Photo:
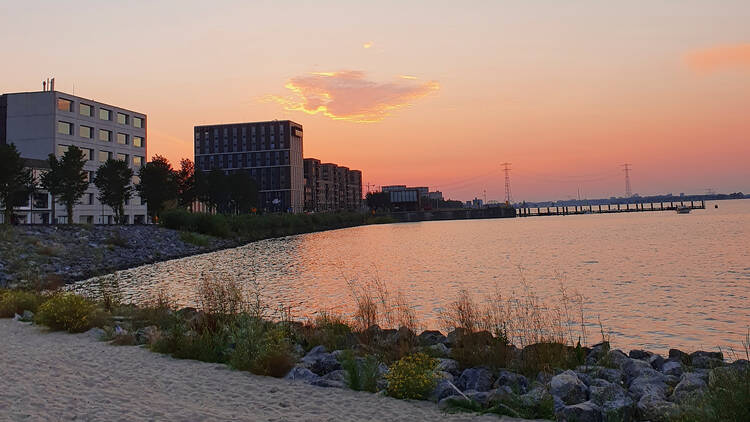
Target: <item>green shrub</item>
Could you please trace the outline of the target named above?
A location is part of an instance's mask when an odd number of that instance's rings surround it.
[[[267,375],[277,377],[284,377],[294,365],[295,361],[289,340],[284,329],[267,322],[245,315],[241,315],[234,322],[230,329],[230,341],[235,345],[229,360],[230,365],[236,369],[249,371],[259,375]]]
[[[228,354],[227,350],[229,346],[228,336],[224,330],[196,332],[188,329],[184,323],[180,322],[175,324],[151,345],[151,350],[160,353],[171,354],[173,357],[181,359],[193,359],[207,362],[224,363],[228,362]]]
[[[64,330],[72,333],[85,331],[103,323],[103,315],[98,309],[95,303],[80,296],[70,293],[55,294],[48,300],[39,306],[38,311],[35,316],[35,322],[41,325],[44,325],[54,330]]]
[[[297,333],[306,347],[309,349],[318,345],[323,345],[328,350],[338,350],[351,348],[355,344],[356,340],[352,333],[352,329],[342,317],[331,313],[321,312],[315,319],[312,324],[306,324],[298,329]]]
[[[493,369],[508,368],[513,356],[510,346],[507,345],[503,339],[492,336],[489,332],[484,331],[475,333],[459,331],[457,337],[456,343],[451,350],[451,357],[457,361],[462,368],[467,368],[479,366],[487,366]]]
[[[430,357],[423,353],[416,353],[404,357],[393,364],[385,377],[388,382],[387,394],[393,397],[403,399],[425,399],[435,386],[436,382],[435,371],[438,361]]]
[[[585,354],[579,343],[575,348],[561,343],[551,342],[547,343],[537,343],[525,347],[522,352],[520,366],[519,370],[524,374],[531,377],[535,376],[540,372],[552,373],[554,369],[574,369],[578,366],[583,364],[585,359]]]
[[[0,318],[7,318],[12,317],[16,314],[21,314],[25,311],[37,312],[38,306],[45,300],[42,296],[34,292],[19,290],[10,290],[4,291],[0,290]]]
[[[715,369],[711,371],[707,390],[704,394],[681,406],[679,415],[672,419],[676,422],[696,422],[700,421],[713,422],[731,422],[750,421],[750,365],[737,365]]]
[[[196,233],[183,231],[184,232],[180,232],[180,238],[184,243],[188,243],[193,245],[200,246],[204,247],[210,245],[210,237]]]
[[[379,374],[379,369],[380,361],[373,355],[368,355],[362,359],[357,358],[352,350],[345,350],[339,358],[342,368],[347,372],[347,383],[350,388],[357,391],[362,391],[377,392],[377,382]]]

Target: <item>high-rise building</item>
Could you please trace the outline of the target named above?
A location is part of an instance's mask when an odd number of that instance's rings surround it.
[[[362,207],[362,173],[358,170],[354,170],[331,163],[323,163],[319,160],[312,158],[304,158],[305,193],[305,211],[326,212],[349,210],[354,212]]]
[[[145,114],[53,90],[34,92],[12,93],[0,95],[0,144],[14,144],[22,157],[31,163],[35,172],[43,172],[46,160],[51,153],[61,158],[69,146],[75,146],[83,150],[86,161],[84,168],[88,173],[91,184],[81,200],[73,209],[73,216],[68,216],[64,206],[56,204],[54,210],[55,217],[58,223],[69,222],[99,224],[113,223],[113,212],[111,208],[100,203],[97,198],[99,192],[93,183],[93,177],[99,166],[108,159],[113,158],[126,161],[136,174],[141,166],[145,164],[147,155],[147,119]],[[18,219],[26,223],[52,223],[51,201],[47,201],[46,208],[42,210],[43,194],[30,199],[29,207],[18,207]],[[136,195],[125,204],[126,223],[146,223],[146,205],[141,203],[140,198]],[[34,207],[35,201],[39,207]]]
[[[195,126],[194,131],[195,148],[194,153],[195,169],[202,171],[221,170],[227,173],[240,170],[247,170],[258,185],[260,208],[269,211],[302,212],[304,205],[304,182],[302,153],[303,147],[303,130],[301,125],[288,120],[276,121],[207,125]]]

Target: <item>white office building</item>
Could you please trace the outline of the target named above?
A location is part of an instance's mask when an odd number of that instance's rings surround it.
[[[110,158],[125,160],[136,174],[132,182],[136,183],[139,168],[146,163],[147,152],[147,120],[145,114],[52,90],[36,92],[12,93],[0,95],[0,144],[14,144],[22,157],[35,164],[35,171],[44,171],[42,160],[47,160],[49,154],[55,154],[60,158],[71,144],[82,149],[87,160],[84,167],[88,173],[91,184],[78,205],[74,207],[73,216],[68,216],[64,206],[57,204],[54,212],[57,223],[65,223],[71,218],[74,223],[109,224],[114,222],[112,209],[97,200],[98,191],[93,183],[93,176],[100,165]],[[44,224],[52,222],[51,199],[43,194],[30,199],[28,205],[15,208],[15,219],[22,223]],[[147,209],[138,196],[134,195],[124,207],[128,224],[138,224],[147,222]]]

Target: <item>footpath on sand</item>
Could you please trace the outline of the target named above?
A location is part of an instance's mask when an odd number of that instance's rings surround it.
[[[405,401],[363,392],[316,387],[296,382],[230,370],[227,366],[188,360],[179,360],[134,346],[113,346],[81,334],[73,335],[60,332],[48,332],[43,328],[7,319],[0,319],[0,379],[4,380],[0,394],[0,420],[129,420],[168,420],[191,421],[201,420],[266,421],[396,421],[444,420],[453,421],[520,421],[512,418],[500,418],[494,415],[444,414],[431,402]]]

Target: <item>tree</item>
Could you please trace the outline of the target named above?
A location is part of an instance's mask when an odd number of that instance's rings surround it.
[[[159,155],[155,155],[152,160],[140,168],[139,173],[140,182],[135,187],[140,197],[147,204],[149,216],[157,218],[165,207],[166,202],[177,198],[177,185],[175,174],[169,161],[164,157]]]
[[[372,210],[390,210],[391,206],[390,198],[390,194],[387,192],[369,192],[366,196],[366,202],[368,207]]]
[[[85,192],[89,185],[87,178],[87,173],[83,169],[85,161],[82,150],[74,146],[69,146],[61,159],[57,159],[54,154],[50,154],[48,159],[50,170],[43,175],[41,182],[43,188],[49,191],[52,195],[60,204],[64,204],[67,212],[68,224],[73,224],[73,207],[78,202]]]
[[[94,182],[99,191],[98,198],[100,202],[112,208],[115,216],[115,221],[119,224],[124,224],[125,220],[124,207],[125,202],[132,196],[133,189],[131,182],[134,174],[125,161],[120,160],[108,159],[105,163],[98,168]]]
[[[227,184],[229,187],[229,192],[230,208],[231,212],[239,214],[249,213],[255,205],[257,207],[258,197],[258,189],[255,181],[248,172],[244,170],[240,170],[230,174],[227,178]]]
[[[13,219],[13,209],[19,202],[19,198],[23,198],[27,199],[33,184],[33,178],[30,169],[24,167],[24,161],[21,157],[14,144],[8,145],[0,145],[0,200],[4,205],[4,224],[11,224]]]
[[[175,171],[175,175],[177,186],[178,203],[182,207],[190,209],[192,212],[192,206],[197,196],[194,164],[190,159],[185,158],[180,161],[180,169]]]
[[[223,170],[217,169],[213,169],[207,174],[204,188],[208,190],[205,193],[206,202],[208,203],[211,210],[215,210],[220,213],[227,213],[230,207],[230,189],[228,177]]]

